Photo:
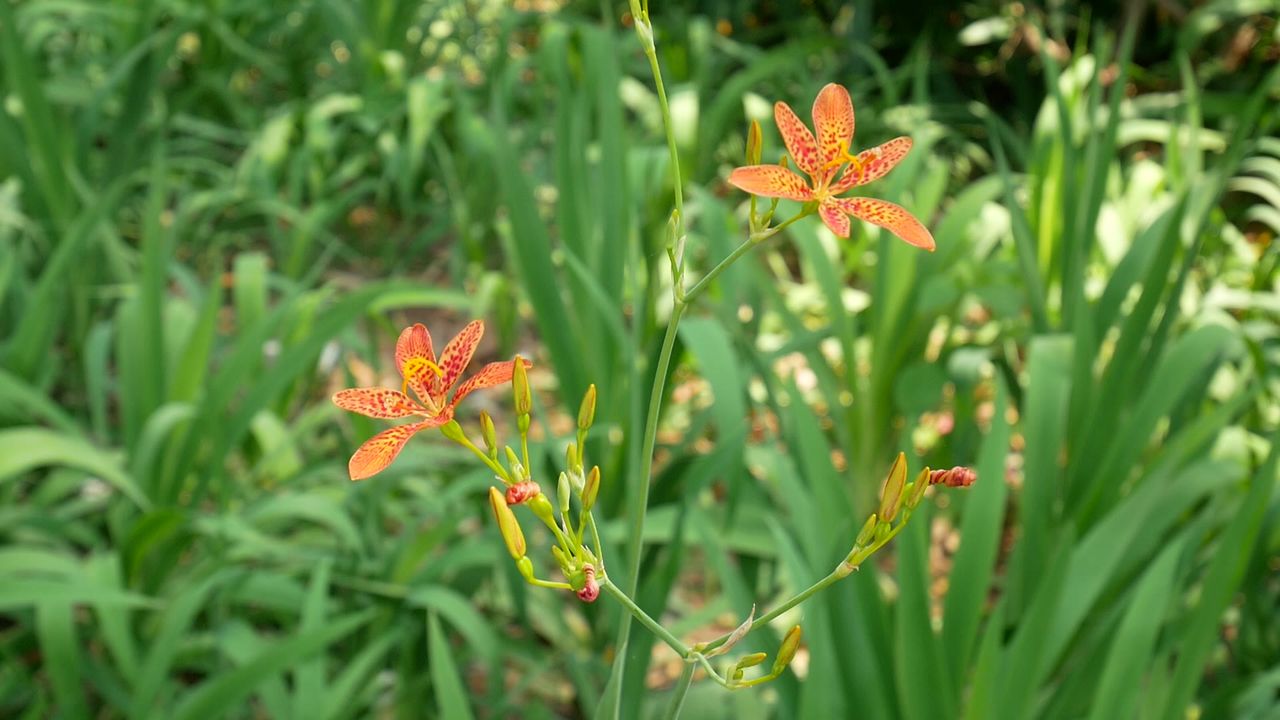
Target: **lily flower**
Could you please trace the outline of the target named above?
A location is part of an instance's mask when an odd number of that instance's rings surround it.
[[[789,153],[798,168],[809,176],[809,182],[782,165],[758,165],[736,168],[727,179],[730,184],[757,196],[816,203],[823,222],[839,237],[848,238],[851,230],[850,216],[883,227],[909,244],[932,251],[936,245],[928,229],[906,209],[888,201],[866,197],[839,197],[842,193],[883,177],[904,158],[912,147],[912,138],[902,136],[853,156],[850,149],[855,127],[854,109],[848,90],[832,82],[823,88],[815,100],[812,111],[816,138],[786,103],[778,102],[774,106],[775,121]]]
[[[394,427],[379,433],[364,443],[349,460],[349,472],[352,480],[365,479],[385,469],[397,456],[411,437],[422,430],[441,426],[453,419],[455,408],[471,392],[509,382],[513,376],[514,361],[488,363],[458,387],[450,399],[449,394],[470,362],[484,332],[483,322],[476,320],[468,324],[446,345],[438,360],[434,353],[431,337],[426,327],[420,323],[404,329],[396,343],[395,362],[403,380],[402,389],[376,388],[359,388],[343,390],[335,394],[331,400],[340,408],[369,417],[387,419],[417,417],[418,421]],[[524,360],[525,368],[532,364]],[[414,396],[407,394],[411,388]]]

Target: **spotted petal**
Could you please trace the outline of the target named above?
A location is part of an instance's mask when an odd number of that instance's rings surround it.
[[[421,430],[442,425],[450,419],[450,414],[446,412],[439,416],[422,422],[397,426],[381,432],[371,438],[362,445],[351,458],[349,462],[349,474],[353,481],[365,479],[383,471],[396,458],[410,438]]]
[[[906,156],[914,144],[911,138],[902,136],[870,149],[862,151],[857,157],[862,168],[851,164],[837,182],[833,183],[831,190],[832,194],[840,194],[854,187],[864,185],[884,177]]]
[[[817,175],[823,165],[819,157],[817,142],[812,133],[785,102],[776,102],[774,108],[775,122],[791,157],[799,169],[812,176]]]
[[[786,168],[776,165],[757,165],[737,168],[729,175],[728,182],[738,188],[754,195],[771,198],[777,197],[800,201],[812,200],[813,194],[807,183],[800,176]]]
[[[446,346],[441,355],[439,363],[442,373],[438,387],[438,394],[443,395],[459,378],[471,360],[484,333],[484,325],[482,321],[474,320],[462,329]]]
[[[454,407],[464,398],[473,391],[506,383],[511,381],[514,369],[514,360],[487,364],[460,385],[450,404]],[[532,363],[526,359],[522,359],[525,368],[532,367]]]
[[[418,323],[404,329],[397,342],[395,352],[396,366],[408,385],[424,401],[436,392],[438,378],[431,368],[436,362],[430,334],[424,324]]]
[[[907,210],[893,203],[878,199],[862,197],[830,199],[831,203],[835,204],[849,214],[862,220],[884,228],[909,244],[931,251],[935,250],[935,241],[926,227]]]
[[[361,414],[368,417],[386,419],[402,418],[427,412],[424,408],[408,396],[400,391],[383,388],[357,388],[340,391],[331,398],[335,405],[345,410]]]
[[[840,158],[849,148],[855,129],[855,121],[853,105],[848,91],[840,85],[829,83],[821,90],[814,103],[812,111],[819,152],[820,166],[825,167]]]
[[[851,224],[848,216],[843,209],[829,199],[819,205],[819,213],[823,222],[837,237],[848,238],[851,230]]]

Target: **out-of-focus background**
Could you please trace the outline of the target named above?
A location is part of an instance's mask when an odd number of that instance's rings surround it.
[[[359,484],[346,479],[346,457],[385,424],[341,413],[327,399],[339,387],[399,383],[389,352],[400,327],[423,320],[441,342],[473,317],[489,324],[480,359],[534,358],[537,472],[561,455],[581,393],[593,381],[601,393],[589,459],[602,466],[606,546],[618,564],[652,364],[670,303],[665,230],[673,192],[656,94],[624,2],[499,1],[0,0],[0,716],[16,718],[593,717],[610,670],[619,610],[519,582],[482,499],[492,476],[432,433],[418,437],[388,472]],[[793,672],[765,688],[729,693],[706,681],[694,685],[688,718],[1274,718],[1280,700],[1280,492],[1277,482],[1280,166],[1277,4],[1263,0],[1093,2],[651,2],[687,193],[691,273],[703,273],[745,237],[745,197],[723,181],[743,157],[747,120],[762,119],[767,159],[784,152],[770,117],[775,99],[806,111],[823,83],[846,84],[857,106],[857,148],[909,133],[916,147],[899,169],[866,190],[909,207],[932,228],[939,250],[927,255],[857,222],[853,239],[838,242],[815,220],[798,223],[729,271],[683,323],[661,429],[639,602],[686,638],[710,637],[825,574],[844,555],[898,449],[918,465],[974,464],[982,478],[972,490],[935,495],[883,558],[785,618],[806,630]],[[680,663],[637,628],[622,717],[653,717],[664,704]],[[487,407],[507,440],[514,434],[507,391],[490,391],[461,412],[466,427]],[[783,626],[753,635],[740,651],[775,651]],[[529,534],[539,568],[550,568],[543,535]]]

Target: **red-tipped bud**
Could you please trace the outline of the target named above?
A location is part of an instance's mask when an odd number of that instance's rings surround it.
[[[971,468],[962,466],[957,466],[947,470],[933,470],[928,481],[933,485],[940,484],[950,487],[968,487],[977,481],[977,472]]]
[[[541,492],[540,487],[535,481],[522,481],[509,486],[506,491],[506,500],[509,505],[519,505],[531,499],[536,496]]]

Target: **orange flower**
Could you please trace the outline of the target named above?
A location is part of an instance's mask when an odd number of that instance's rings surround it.
[[[788,105],[782,102],[775,103],[775,121],[795,165],[811,177],[809,182],[785,167],[778,165],[759,165],[736,168],[727,181],[744,191],[759,196],[817,203],[821,219],[838,237],[847,238],[851,231],[849,215],[882,227],[911,245],[933,251],[935,243],[928,229],[907,210],[891,202],[867,197],[837,197],[842,193],[883,177],[905,157],[913,145],[909,137],[899,137],[854,156],[849,151],[855,128],[854,111],[848,90],[832,82],[823,88],[814,102],[812,114],[817,137],[805,126]]]
[[[352,480],[365,479],[385,469],[401,451],[409,439],[420,430],[441,426],[452,420],[457,404],[473,391],[509,382],[513,376],[514,361],[489,363],[458,387],[451,399],[447,396],[471,360],[484,332],[483,322],[477,320],[470,323],[447,344],[438,360],[434,354],[431,337],[426,327],[419,323],[405,329],[397,340],[395,362],[404,382],[400,390],[384,388],[359,388],[340,391],[331,398],[340,408],[374,418],[420,417],[419,421],[391,428],[376,435],[364,443],[349,460],[349,472]],[[407,393],[411,387],[416,399]],[[526,359],[525,367],[532,366]]]

